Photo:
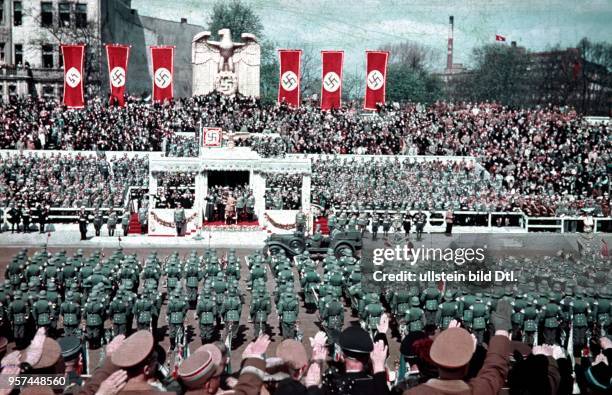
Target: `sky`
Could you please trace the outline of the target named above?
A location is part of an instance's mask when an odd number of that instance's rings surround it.
[[[612,0],[365,0],[242,0],[251,5],[261,18],[265,37],[275,41],[280,47],[304,49],[317,52],[324,49],[345,50],[345,70],[364,68],[364,51],[385,45],[411,40],[430,48],[434,55],[433,69],[440,70],[445,67],[449,15],[455,15],[454,62],[469,64],[472,48],[494,42],[496,34],[504,35],[507,39],[534,51],[545,50],[559,43],[563,47],[575,46],[582,37],[587,37],[593,41],[612,41]],[[174,20],[186,17],[190,23],[207,27],[212,6],[217,0],[132,0],[132,6],[142,15]]]

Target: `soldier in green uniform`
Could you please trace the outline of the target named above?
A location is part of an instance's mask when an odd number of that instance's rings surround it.
[[[426,322],[425,313],[420,307],[420,302],[419,297],[415,296],[411,298],[410,305],[412,306],[404,312],[403,321],[400,328],[400,334],[402,338],[407,334],[413,332],[418,331],[422,331],[425,326]]]
[[[458,303],[454,299],[454,294],[450,291],[446,291],[444,296],[443,301],[438,308],[438,313],[436,318],[436,322],[442,330],[447,329],[450,322],[455,319],[460,319],[459,311],[459,307]]]
[[[541,308],[541,313],[542,317],[540,321],[543,321],[543,326],[542,335],[544,343],[550,345],[559,344],[559,321],[561,310],[559,304],[561,298],[557,299],[557,294],[550,292],[549,297],[550,301]]]
[[[238,333],[240,317],[242,310],[242,301],[238,293],[237,287],[230,287],[228,289],[226,298],[222,301],[221,311],[228,335],[234,340]]]
[[[106,309],[101,296],[98,295],[97,291],[92,291],[84,307],[84,315],[86,327],[86,337],[89,343],[90,348],[95,349],[101,346],[104,329],[104,322],[106,318]]]
[[[121,335],[121,334],[125,335],[128,331],[127,324],[127,319],[128,313],[131,309],[126,296],[123,293],[119,292],[113,299],[110,303],[109,308],[109,316],[111,319],[113,327],[113,336]]]
[[[174,215],[174,220],[176,228],[177,236],[181,236],[184,235],[184,230],[185,232],[184,225],[185,227],[186,217],[185,212],[181,205],[181,203],[177,203],[177,207],[175,208]]]
[[[487,323],[489,318],[489,305],[483,301],[482,296],[478,295],[477,301],[470,306],[470,310],[472,310],[472,319],[471,328],[477,340],[478,345],[483,343],[484,337],[484,333],[487,327]]]
[[[296,335],[296,324],[299,312],[299,302],[292,291],[285,291],[279,299],[277,306],[277,310],[279,315],[281,327],[281,333],[284,339],[293,339]]]
[[[311,314],[316,310],[317,296],[317,292],[319,284],[321,280],[318,274],[315,270],[311,269],[305,271],[300,280],[304,297],[304,305],[308,313]]]
[[[186,284],[187,292],[187,298],[190,308],[195,308],[197,301],[197,295],[199,283],[202,277],[201,272],[199,268],[199,264],[194,261],[187,263],[185,270]]]
[[[8,314],[13,331],[13,338],[18,349],[23,349],[26,344],[26,327],[29,316],[29,308],[27,303],[23,299],[21,290],[15,290],[13,296],[13,300],[8,307]]]
[[[36,329],[43,328],[48,332],[49,328],[50,328],[53,315],[53,306],[51,302],[47,298],[46,292],[47,291],[43,290],[39,292],[38,300],[32,305],[32,314],[36,327]]]
[[[270,296],[267,292],[264,284],[264,287],[257,288],[253,290],[251,301],[249,308],[249,313],[251,321],[254,323],[254,337],[256,338],[267,331],[267,323],[268,317],[271,312],[271,303]]]
[[[375,334],[382,315],[384,313],[384,309],[381,303],[379,298],[372,298],[369,303],[365,306],[364,311],[364,319],[367,330],[371,333]]]
[[[536,306],[535,299],[527,301],[527,305],[523,311],[524,316],[523,329],[524,336],[523,337],[523,341],[530,346],[534,345],[538,328],[538,318],[539,312]]]
[[[60,305],[60,314],[62,318],[63,325],[64,331],[64,336],[79,336],[78,329],[79,325],[81,321],[81,307],[74,299],[74,294],[71,290],[66,293],[65,301]]]
[[[214,337],[217,315],[217,305],[214,297],[210,294],[210,290],[205,287],[198,300],[196,310],[196,318],[198,319],[202,344],[210,343]]]
[[[184,322],[188,308],[188,303],[185,297],[181,295],[181,291],[180,288],[176,288],[172,293],[168,303],[167,316],[169,327],[169,334],[171,347],[171,351],[175,349],[177,341],[183,341],[184,336],[183,329]]]
[[[124,236],[128,236],[130,217],[130,211],[127,207],[123,212],[121,220],[121,223]]]
[[[321,310],[321,320],[323,321],[325,329],[329,338],[333,341],[337,341],[344,324],[344,306],[340,300],[332,295],[325,301],[322,309]]]
[[[136,325],[138,330],[149,330],[153,332],[157,329],[153,326],[153,316],[154,304],[152,299],[146,289],[141,296],[140,295],[134,304],[133,310],[133,314],[136,320]]]
[[[590,313],[590,307],[584,296],[584,290],[578,286],[575,292],[576,295],[574,299],[570,304],[570,311],[573,329],[573,347],[575,356],[579,356],[586,343],[586,333],[589,325],[588,316]]]
[[[420,299],[421,302],[424,303],[425,311],[425,315],[427,324],[435,324],[436,320],[436,316],[438,309],[439,303],[441,299],[441,294],[437,287],[433,284],[429,284],[427,288],[423,290]]]

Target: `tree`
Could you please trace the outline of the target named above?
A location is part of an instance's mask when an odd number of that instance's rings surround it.
[[[240,0],[233,0],[231,1],[218,1],[213,7],[213,11],[209,23],[209,29],[214,37],[218,37],[218,31],[225,28],[230,29],[233,37],[240,37],[242,33],[250,33],[255,35],[259,40],[263,40],[263,31],[264,29],[259,16],[253,10],[249,5],[245,4]]]
[[[581,102],[579,105],[583,113],[610,115],[611,111],[612,79],[612,44],[601,42],[594,43],[584,37],[578,44],[582,59],[582,63],[576,71],[580,74],[581,86]]]
[[[466,89],[467,99],[479,101],[498,101],[504,104],[518,106],[524,104],[527,98],[533,97],[531,78],[533,74],[529,72],[529,58],[527,52],[523,49],[518,47],[499,44],[491,44],[473,49],[473,54],[475,69],[466,82]]]

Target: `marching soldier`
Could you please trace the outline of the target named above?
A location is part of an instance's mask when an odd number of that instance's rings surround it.
[[[239,294],[238,287],[228,287],[227,295],[221,306],[221,313],[229,335],[234,339],[238,333],[240,318],[242,310],[242,299]]]
[[[13,328],[13,338],[18,349],[22,349],[25,347],[26,337],[26,327],[29,316],[29,308],[27,303],[22,298],[22,292],[19,290],[14,291],[13,300],[8,307],[8,313],[12,328]]]
[[[167,316],[169,327],[170,347],[171,351],[175,349],[177,340],[179,336],[179,332],[183,330],[184,321],[188,308],[188,304],[185,298],[181,294],[180,288],[176,288],[173,292],[168,303]]]
[[[215,299],[210,294],[209,289],[205,288],[200,296],[197,305],[195,314],[197,319],[199,317],[200,337],[203,344],[210,343],[214,336],[217,313],[217,307]]]
[[[47,291],[43,290],[39,292],[38,300],[33,304],[32,309],[32,314],[37,329],[42,327],[46,329],[47,333],[50,326],[53,314],[53,307],[51,302],[47,298],[46,292]]]
[[[284,339],[291,339],[295,338],[296,332],[296,323],[299,312],[299,303],[292,291],[283,293],[277,305],[277,310],[280,317],[281,333]]]
[[[118,293],[111,302],[109,306],[109,316],[111,319],[113,327],[113,336],[122,335],[120,334],[126,335],[128,330],[127,325],[127,316],[130,311],[129,305],[123,293]]]
[[[185,269],[186,284],[187,292],[187,300],[189,304],[189,308],[195,308],[197,301],[197,293],[200,279],[202,278],[198,263],[194,261],[188,263]]]
[[[137,330],[151,330],[154,332],[156,328],[153,324],[153,318],[154,306],[153,301],[149,294],[146,290],[137,300],[134,305],[133,310],[133,314],[136,319]]]
[[[62,318],[64,333],[64,337],[71,336],[79,336],[78,332],[78,328],[81,321],[81,308],[79,304],[74,300],[74,294],[71,290],[66,293],[66,299],[60,306],[60,314]]]
[[[106,318],[106,309],[101,297],[97,295],[97,290],[92,290],[92,291],[84,307],[84,314],[86,329],[86,337],[89,343],[90,348],[95,349],[99,348],[101,346],[104,329],[104,322]]]
[[[559,304],[560,300],[556,300],[556,294],[552,291],[549,296],[550,297],[550,301],[542,307],[541,311],[543,324],[543,330],[542,334],[544,343],[549,345],[558,344],[559,319],[561,312]]]
[[[267,323],[268,317],[271,312],[271,304],[270,297],[265,288],[265,283],[262,288],[254,289],[251,302],[249,309],[250,318],[254,325],[254,337],[256,338],[267,331]]]
[[[404,334],[405,334],[417,331],[422,331],[426,324],[426,320],[424,311],[420,307],[420,302],[419,298],[415,296],[411,298],[411,302],[410,303],[411,307],[404,312],[404,322],[407,328],[403,329]],[[402,332],[402,330],[399,331]]]

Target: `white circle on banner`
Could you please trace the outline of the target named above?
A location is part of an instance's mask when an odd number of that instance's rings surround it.
[[[75,67],[71,67],[66,73],[65,78],[66,83],[72,88],[76,87],[80,84],[81,80],[81,74]]]
[[[381,88],[384,84],[384,77],[382,73],[378,70],[373,70],[368,74],[367,79],[367,86],[372,90],[377,90]]]
[[[125,69],[121,67],[117,66],[118,67],[115,67],[111,70],[110,75],[111,85],[116,88],[119,88],[124,86],[126,81],[126,76]]]
[[[326,91],[331,92],[335,92],[340,88],[341,84],[341,80],[337,73],[333,72],[329,72],[325,74],[323,81],[323,86]]]
[[[155,84],[157,86],[162,89],[167,87],[171,84],[172,80],[172,76],[169,70],[165,68],[161,67],[156,70],[154,78]]]
[[[281,75],[281,84],[284,90],[288,91],[292,91],[296,89],[298,87],[299,83],[297,75],[292,71],[287,71]]]

